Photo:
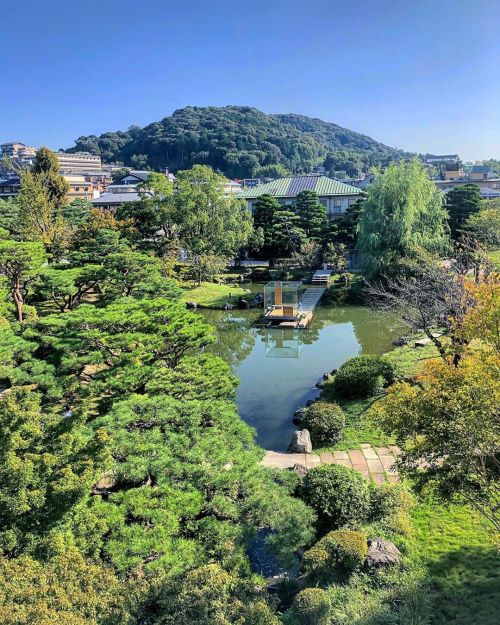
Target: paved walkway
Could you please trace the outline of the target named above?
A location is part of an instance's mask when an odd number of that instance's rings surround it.
[[[400,453],[400,449],[396,446],[382,447],[375,447],[366,443],[361,443],[360,448],[347,451],[336,451],[317,454],[290,453],[266,451],[262,464],[271,468],[284,469],[291,468],[296,464],[301,464],[311,469],[322,464],[337,464],[352,468],[360,472],[368,479],[373,479],[378,485],[386,481],[396,482],[400,479],[393,467],[395,460]]]

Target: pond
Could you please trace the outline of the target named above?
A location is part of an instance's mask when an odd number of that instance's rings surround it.
[[[257,443],[267,449],[283,451],[288,447],[294,430],[292,419],[294,411],[319,394],[315,386],[324,373],[337,368],[349,358],[361,354],[379,354],[391,349],[392,340],[401,334],[401,328],[395,320],[364,307],[358,306],[323,306],[317,308],[310,328],[306,330],[281,329],[269,329],[256,326],[262,310],[201,311],[206,320],[216,327],[218,341],[208,349],[229,363],[240,382],[237,392],[237,402],[240,416],[257,431]]]

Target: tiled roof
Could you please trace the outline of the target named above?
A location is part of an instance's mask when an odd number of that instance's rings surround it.
[[[125,193],[104,193],[98,198],[92,199],[92,204],[99,206],[104,205],[120,204],[137,201],[141,199],[140,193],[130,192]]]
[[[487,165],[476,165],[471,167],[471,173],[489,173],[490,169]]]
[[[267,194],[277,197],[294,197],[302,191],[307,190],[315,191],[319,196],[340,195],[356,195],[360,194],[360,189],[325,176],[306,176],[298,176],[281,178],[255,187],[245,189],[240,196],[245,199],[249,199],[256,198],[262,195]]]

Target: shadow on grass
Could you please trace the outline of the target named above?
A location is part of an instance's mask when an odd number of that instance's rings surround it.
[[[500,621],[500,556],[495,546],[473,547],[464,546],[463,548],[452,550],[437,559],[428,562],[428,571],[432,595],[432,605],[434,614],[433,625],[497,625]]]

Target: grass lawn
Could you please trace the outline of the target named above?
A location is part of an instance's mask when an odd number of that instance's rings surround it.
[[[500,622],[500,556],[489,529],[478,513],[466,506],[453,505],[448,508],[424,500],[415,510],[413,514],[415,537],[420,555],[427,568],[432,595],[432,603],[434,615],[433,625],[495,625]]]
[[[181,301],[187,302],[192,301],[196,302],[199,307],[206,308],[215,308],[222,309],[226,303],[231,302],[235,304],[240,296],[248,295],[249,291],[236,285],[229,285],[204,282],[199,286],[190,288],[186,288],[181,297]]]

